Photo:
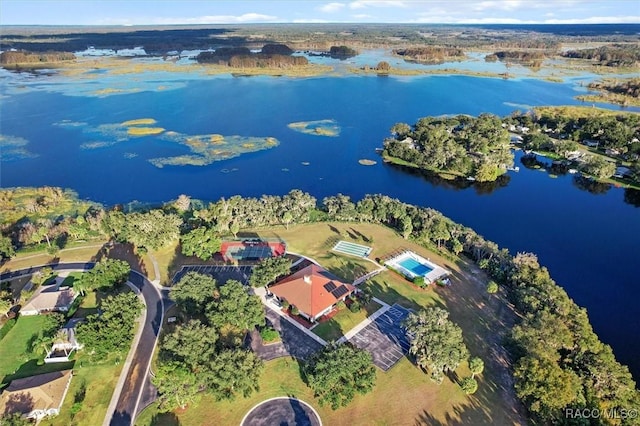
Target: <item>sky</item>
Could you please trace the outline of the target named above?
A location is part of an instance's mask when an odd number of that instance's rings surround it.
[[[203,0],[183,0],[179,1],[159,0],[0,0],[0,25],[140,25],[207,24],[284,23],[450,23],[501,24],[535,23],[558,24],[591,23],[640,23],[640,0],[408,0],[404,1],[388,0],[350,0],[324,1],[292,0],[239,0],[235,1]]]

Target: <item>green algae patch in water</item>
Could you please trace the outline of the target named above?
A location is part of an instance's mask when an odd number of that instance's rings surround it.
[[[236,157],[246,153],[269,149],[279,145],[279,141],[272,137],[263,137],[225,136],[217,134],[199,135],[194,136],[181,134],[176,132],[167,132],[161,136],[162,139],[178,143],[187,146],[192,152],[192,154],[168,157],[163,157],[153,158],[149,160],[155,166],[161,168],[168,165],[173,166],[206,166],[216,161],[220,161]]]
[[[377,164],[377,161],[368,159],[361,159],[357,162],[359,162],[359,164],[367,166],[371,166]]]
[[[8,135],[0,135],[0,161],[8,161],[32,158],[37,157],[37,155],[27,150],[25,147],[29,142],[28,140],[20,137]]]
[[[293,130],[301,133],[319,136],[335,137],[339,136],[341,129],[336,120],[332,119],[325,119],[323,120],[309,121],[295,122],[288,124],[288,127]]]

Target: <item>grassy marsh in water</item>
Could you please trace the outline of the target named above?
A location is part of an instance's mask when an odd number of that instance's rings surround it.
[[[288,127],[293,130],[298,132],[312,135],[321,136],[335,137],[339,136],[341,130],[336,120],[332,119],[323,119],[325,120],[307,121],[295,122],[288,124]]]

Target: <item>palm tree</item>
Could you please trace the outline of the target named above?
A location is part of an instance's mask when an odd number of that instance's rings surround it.
[[[31,345],[31,352],[36,355],[45,357],[48,352],[53,340],[53,338],[40,333],[32,340]]]
[[[9,300],[4,299],[0,299],[0,313],[1,315],[6,317],[10,311],[10,310],[12,306],[12,302]]]

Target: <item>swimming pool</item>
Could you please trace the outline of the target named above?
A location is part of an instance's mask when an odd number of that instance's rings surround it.
[[[384,262],[385,265],[395,271],[405,276],[408,280],[412,281],[419,277],[424,277],[425,283],[432,283],[441,278],[449,274],[449,271],[412,251],[406,250],[389,259]]]
[[[401,266],[407,270],[418,276],[424,276],[434,269],[426,265],[417,261],[410,257],[408,257],[403,260],[397,263]]]

